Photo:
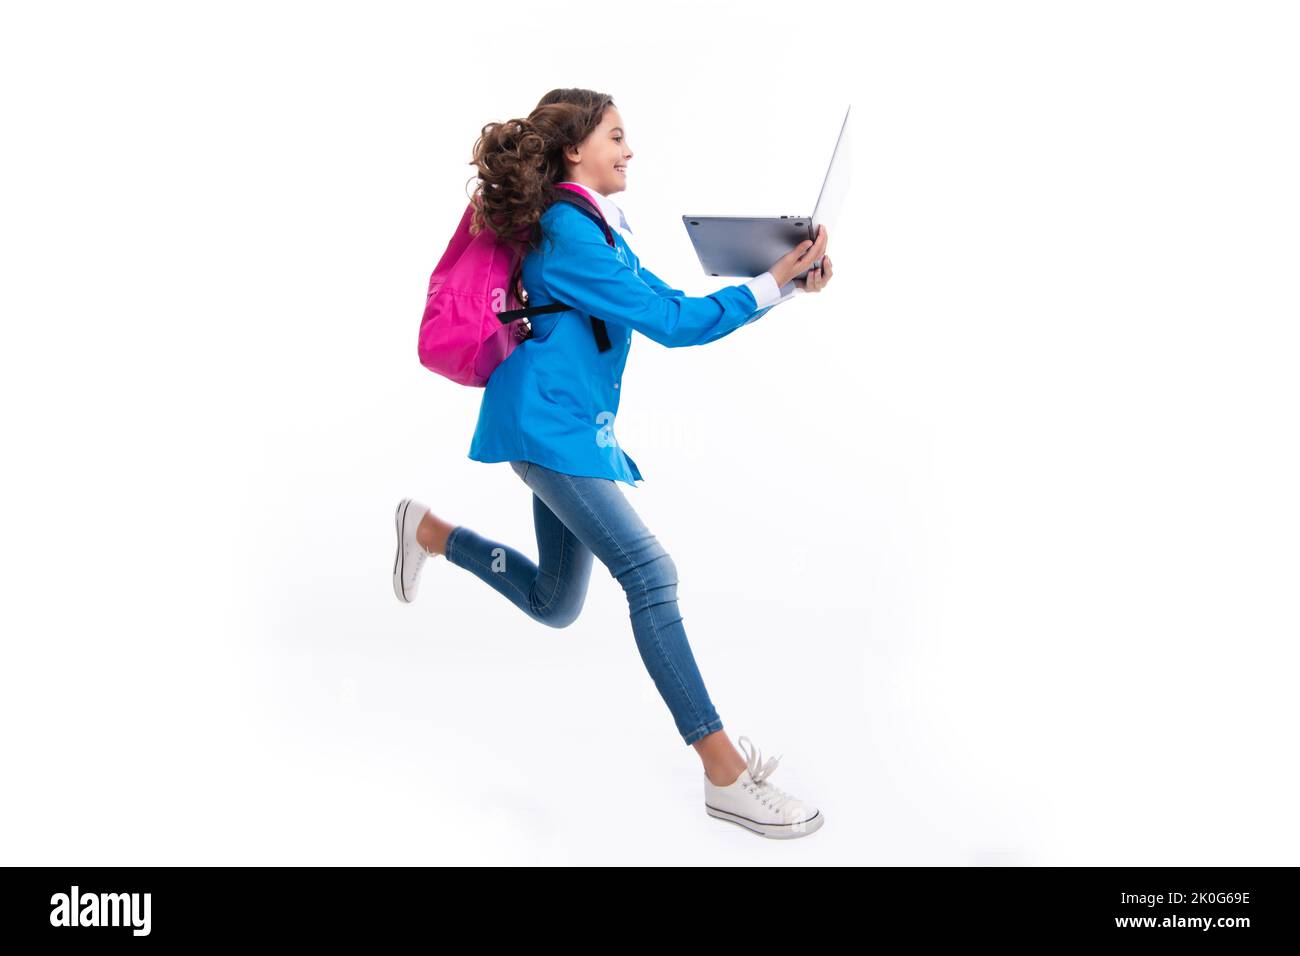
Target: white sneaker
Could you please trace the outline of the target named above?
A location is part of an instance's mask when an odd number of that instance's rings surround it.
[[[747,767],[732,784],[722,787],[714,785],[705,774],[705,794],[706,812],[711,816],[737,824],[766,837],[780,839],[792,839],[812,834],[824,824],[824,817],[817,808],[772,785],[768,779],[779,763],[780,757],[772,758],[762,764],[748,737],[741,736],[739,742],[747,757]]]
[[[425,505],[413,499],[403,498],[397,506],[395,516],[397,546],[393,574],[394,591],[399,600],[408,603],[414,600],[418,591],[420,572],[427,558],[434,555],[417,542],[416,531],[423,517],[430,509]]]

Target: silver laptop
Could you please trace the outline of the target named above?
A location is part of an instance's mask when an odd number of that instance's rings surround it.
[[[685,215],[683,220],[705,273],[714,276],[754,277],[764,272],[804,240],[815,239],[817,227],[824,223],[829,233],[834,231],[849,185],[851,162],[849,156],[849,106],[845,114],[835,148],[812,216],[790,216],[746,217]],[[820,267],[820,259],[812,267]]]

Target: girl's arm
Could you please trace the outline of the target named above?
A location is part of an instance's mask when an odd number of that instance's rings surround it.
[[[671,287],[649,270],[640,264],[638,259],[637,275],[657,294],[663,297],[685,297],[685,292]],[[696,344],[707,344],[731,333],[739,326],[727,328],[715,334],[709,335]],[[768,306],[754,313],[744,324],[748,324],[762,317],[773,306]],[[764,288],[754,280],[744,283],[758,298],[760,290]],[[769,285],[775,289],[775,281],[769,281]],[[777,288],[775,295],[781,294]],[[766,294],[771,295],[770,291]]]
[[[747,323],[755,321],[776,305],[786,301],[803,291],[790,284],[791,290],[782,295],[782,288],[776,286],[774,279],[768,274],[749,280],[745,283],[761,303],[766,298],[770,303],[751,317]],[[670,297],[686,295],[683,291],[672,288],[641,264],[638,259],[638,274],[658,295]],[[706,342],[722,337],[720,334],[706,340]],[[729,334],[733,329],[721,334]]]
[[[685,297],[685,292],[672,288],[638,262],[637,275],[659,295],[665,297]]]
[[[594,315],[608,322],[633,328],[667,347],[702,345],[715,340],[763,316],[768,308],[759,309],[755,293],[745,284],[729,285],[706,297],[689,297],[649,275],[667,294],[658,290],[618,257],[614,248],[607,244],[598,227],[577,210],[561,203],[544,215],[547,235],[554,245],[542,240],[546,252],[540,260],[540,279],[552,297],[587,315]]]

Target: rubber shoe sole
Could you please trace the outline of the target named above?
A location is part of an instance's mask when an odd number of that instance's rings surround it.
[[[759,822],[743,816],[713,807],[706,803],[706,813],[712,817],[736,824],[763,837],[774,839],[795,839],[810,835],[820,829],[824,822],[824,817],[819,810],[808,820],[785,824],[768,824]]]
[[[415,531],[427,510],[426,506],[410,498],[404,498],[397,505],[395,515],[396,549],[393,572],[393,585],[396,598],[404,603],[410,603],[417,597],[420,571],[427,559],[433,556],[419,545],[415,538]]]

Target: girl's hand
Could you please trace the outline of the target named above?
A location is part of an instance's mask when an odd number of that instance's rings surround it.
[[[813,262],[823,257],[828,241],[828,234],[824,224],[819,226],[816,241],[805,240],[771,267],[770,271],[779,286],[784,286],[793,279],[797,287],[809,291],[819,291],[830,278],[829,262],[823,258],[823,268],[816,273],[809,271],[808,276],[800,279],[794,278],[809,269]]]
[[[830,280],[833,274],[831,261],[829,256],[823,256],[821,269],[811,269],[805,277],[794,279],[796,287],[801,289],[805,292],[820,292]]]

